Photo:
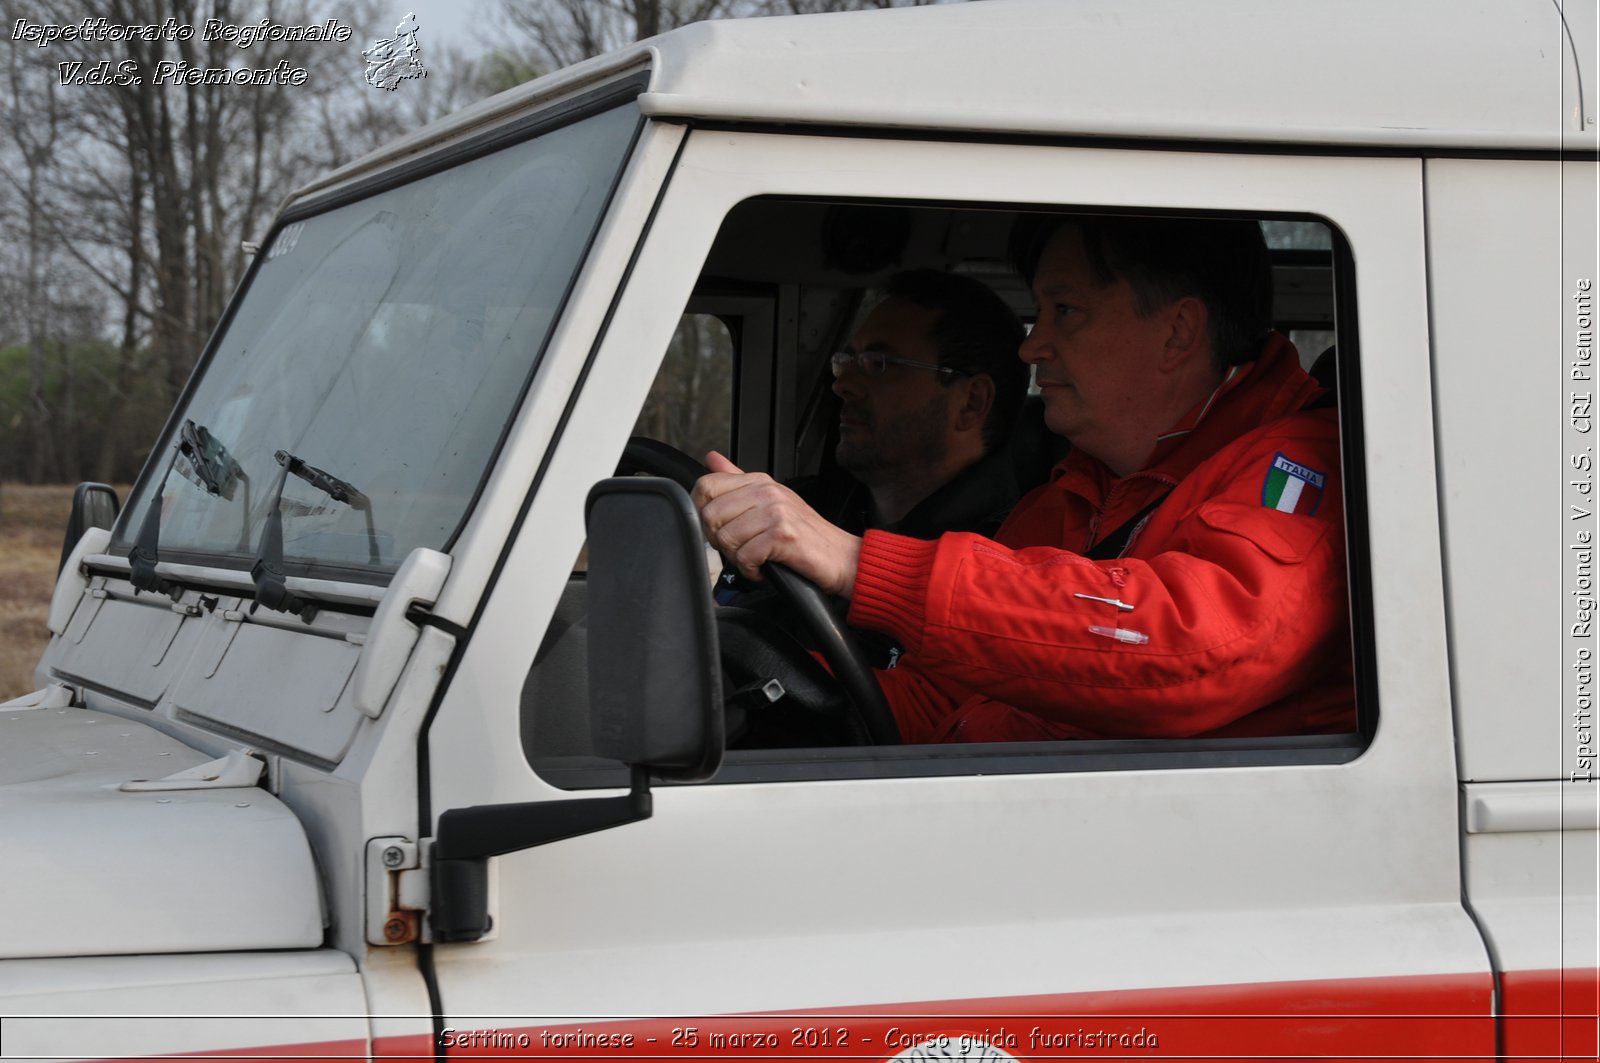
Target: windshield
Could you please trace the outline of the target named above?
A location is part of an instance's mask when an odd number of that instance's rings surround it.
[[[619,172],[638,113],[624,106],[284,227],[274,239],[167,441],[131,501],[119,534],[120,545],[131,546],[150,507],[158,504],[160,557],[248,568],[281,485],[283,556],[291,564],[389,572],[415,547],[444,548],[455,536],[547,339]],[[289,454],[362,495],[364,505],[336,498],[314,478],[281,475]]]

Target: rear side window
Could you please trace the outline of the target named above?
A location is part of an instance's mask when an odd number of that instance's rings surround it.
[[[726,454],[730,452],[735,395],[734,340],[728,325],[715,315],[689,312],[682,318],[632,434],[659,440],[697,458],[714,449]]]

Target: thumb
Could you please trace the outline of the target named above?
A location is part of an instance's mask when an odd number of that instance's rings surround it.
[[[714,449],[706,454],[705,463],[709,471],[715,473],[729,473],[740,474],[744,471]]]

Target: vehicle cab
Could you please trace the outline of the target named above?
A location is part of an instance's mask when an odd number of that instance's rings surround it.
[[[997,0],[981,4],[695,24],[479,102],[299,190],[277,216],[114,526],[84,531],[61,572],[35,694],[0,707],[0,827],[8,857],[0,949],[0,1030],[7,1058],[123,1059],[182,1053],[387,1058],[592,1054],[1031,1058],[1140,1050],[1172,1055],[1595,1057],[1597,804],[1592,733],[1592,431],[1592,298],[1598,262],[1595,10],[1522,0],[1460,18],[1453,4],[1235,5],[1228,29],[1192,3]],[[835,474],[830,358],[893,272],[924,266],[976,276],[1032,317],[1007,241],[1019,218],[1108,214],[1255,219],[1273,252],[1276,323],[1338,396],[1357,729],[1335,736],[906,745],[873,733],[781,747],[742,741],[738,715],[755,710],[724,682],[710,585],[718,572],[680,489],[707,448],[779,478]],[[1019,476],[1043,483],[1060,448],[1026,425],[1009,445]]]

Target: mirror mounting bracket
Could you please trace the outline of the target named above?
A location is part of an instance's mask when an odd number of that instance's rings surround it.
[[[652,815],[652,800],[646,767],[632,766],[630,792],[624,796],[596,799],[574,799],[475,806],[449,810],[441,814],[432,847],[430,924],[435,942],[469,942],[481,939],[490,929],[487,859],[647,819]]]

